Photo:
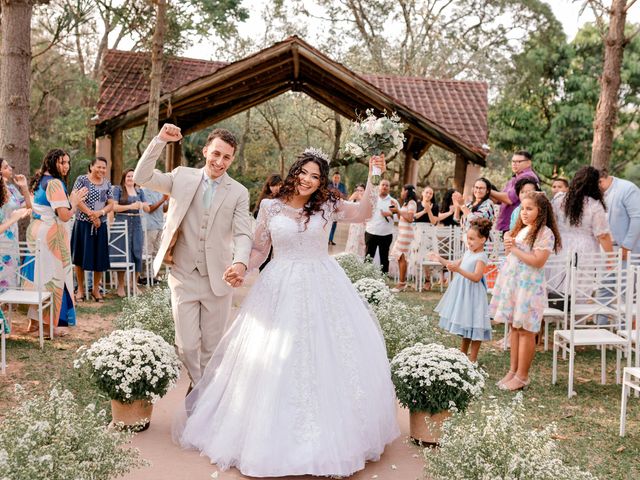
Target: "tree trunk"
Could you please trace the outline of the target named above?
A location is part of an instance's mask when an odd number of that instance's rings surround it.
[[[610,21],[604,44],[604,64],[602,76],[600,80],[601,89],[594,122],[594,134],[592,148],[592,157],[591,164],[596,168],[608,168],[611,156],[613,140],[619,106],[618,97],[621,81],[621,69],[625,43],[624,33],[626,17],[626,0],[613,0],[610,10]]]
[[[334,141],[333,150],[331,158],[332,162],[335,162],[338,158],[340,151],[341,141],[341,137],[343,129],[341,121],[340,116],[337,112],[334,112]]]
[[[243,132],[239,144],[236,159],[240,173],[245,174],[247,166],[245,156],[245,151],[246,145],[248,141],[251,125],[251,109],[248,109],[245,113],[245,119]]]
[[[164,39],[166,31],[166,17],[167,5],[166,0],[155,0],[156,6],[156,22],[152,44],[149,107],[146,134],[147,144],[158,132],[159,114],[163,61],[163,53]]]
[[[2,13],[0,49],[0,156],[15,167],[16,173],[29,175],[30,98],[31,66],[31,34],[32,0],[0,0]]]

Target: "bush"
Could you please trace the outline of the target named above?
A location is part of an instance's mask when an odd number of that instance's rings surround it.
[[[556,430],[555,424],[551,424],[540,430],[530,430],[526,427],[525,412],[521,394],[518,394],[510,405],[502,405],[495,401],[477,406],[478,411],[469,411],[465,414],[457,414],[444,424],[439,450],[425,449],[426,475],[433,480],[487,480],[491,479],[514,480],[589,480],[597,478],[575,467],[568,466],[559,458],[559,448],[552,438]]]
[[[138,449],[123,448],[124,444],[130,443],[131,434],[108,429],[105,410],[96,412],[93,403],[83,409],[68,390],[61,391],[56,387],[52,388],[47,396],[36,396],[29,399],[17,385],[16,406],[8,411],[0,429],[0,479],[56,480],[79,479],[95,479],[106,480],[121,476],[134,469],[148,464],[140,458]]]
[[[371,305],[374,311],[382,329],[387,349],[388,358],[391,359],[404,348],[411,346],[417,343],[427,343],[433,340],[433,331],[429,323],[429,317],[423,314],[421,308],[416,306],[410,306],[393,296],[389,300],[377,305]]]
[[[123,303],[123,308],[121,313],[116,320],[114,326],[116,329],[125,330],[135,328],[139,328],[153,332],[159,335],[172,346],[175,342],[175,330],[172,312],[170,296],[170,289],[167,287],[156,287],[141,295],[127,298]]]
[[[447,410],[464,411],[472,400],[480,395],[484,387],[485,373],[476,367],[463,352],[454,348],[448,348],[436,343],[426,345],[420,343],[404,349],[391,360],[391,370],[392,378],[400,404],[412,411],[423,411],[434,414]]]
[[[115,330],[111,334],[96,341],[89,347],[83,346],[78,350],[79,356],[74,362],[74,368],[86,367],[99,388],[112,399],[128,404],[136,400],[148,400],[153,403],[166,394],[169,389],[174,386],[180,372],[181,364],[173,347],[157,334],[137,328],[126,330]]]
[[[384,281],[372,278],[362,278],[354,283],[354,287],[365,300],[373,307],[379,306],[391,300],[393,296],[389,288]]]
[[[365,261],[355,254],[345,253],[341,253],[334,257],[337,262],[341,266],[352,283],[364,278],[383,280],[384,275],[380,268],[369,261]]]

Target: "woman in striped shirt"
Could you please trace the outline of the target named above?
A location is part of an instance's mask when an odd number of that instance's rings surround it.
[[[394,204],[390,208],[391,212],[397,214],[399,218],[398,233],[396,240],[391,251],[391,256],[397,259],[399,268],[399,282],[392,291],[397,292],[403,291],[406,287],[406,280],[408,263],[407,258],[409,248],[414,236],[414,228],[413,224],[414,218],[417,208],[417,197],[414,185],[408,184],[403,187],[400,199],[403,205],[399,210]]]

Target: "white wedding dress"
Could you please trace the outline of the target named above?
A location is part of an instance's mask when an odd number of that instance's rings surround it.
[[[270,477],[305,474],[347,476],[363,468],[367,460],[378,460],[386,445],[399,436],[396,414],[396,402],[383,338],[377,323],[336,261],[328,255],[328,236],[332,221],[363,222],[371,215],[376,194],[368,185],[365,200],[357,204],[341,201],[335,207],[325,204],[325,214],[315,213],[306,225],[300,211],[277,200],[262,200],[249,269],[260,266],[273,246],[273,258],[261,274],[247,296],[237,317],[218,347],[201,380],[186,399],[187,420],[173,432],[182,447],[198,449],[222,470],[236,466],[245,476]]]

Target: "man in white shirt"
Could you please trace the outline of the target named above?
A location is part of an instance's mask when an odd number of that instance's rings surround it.
[[[383,272],[388,274],[389,266],[389,251],[393,238],[394,227],[393,214],[390,210],[392,204],[399,208],[397,201],[390,196],[390,184],[388,180],[384,179],[379,183],[379,197],[371,219],[366,225],[365,233],[366,255],[373,259],[377,250],[379,250],[379,256]]]

